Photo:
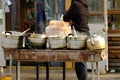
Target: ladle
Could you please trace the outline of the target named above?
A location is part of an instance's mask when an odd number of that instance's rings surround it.
[[[21,35],[23,35],[31,29],[29,28],[27,29],[20,34]]]

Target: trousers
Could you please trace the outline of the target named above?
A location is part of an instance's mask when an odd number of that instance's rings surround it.
[[[75,70],[78,80],[88,80],[87,71],[87,67],[85,62],[75,62]]]

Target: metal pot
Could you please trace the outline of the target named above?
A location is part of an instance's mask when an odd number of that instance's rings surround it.
[[[72,49],[81,49],[85,48],[85,45],[87,37],[86,35],[80,35],[76,37],[74,36],[68,36],[67,39],[67,48]]]
[[[49,48],[52,49],[57,49],[66,48],[67,44],[66,46],[66,37],[64,36],[49,36],[48,39]]]
[[[91,50],[104,49],[105,47],[105,40],[102,36],[95,34],[94,35],[88,38],[86,42],[87,42],[87,49]]]
[[[2,32],[1,40],[1,44],[3,48],[8,48],[12,49],[17,48],[21,48],[22,46],[23,40],[23,36],[20,36],[21,32],[14,31],[10,31],[8,32]]]
[[[39,34],[34,33],[30,34],[31,35],[27,38],[30,40],[31,45],[36,46],[44,46],[45,45],[46,47],[47,40],[47,36],[44,34]]]

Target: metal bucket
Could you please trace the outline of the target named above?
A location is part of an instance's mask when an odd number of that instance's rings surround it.
[[[82,39],[79,37],[67,37],[67,48],[72,49],[80,49],[85,48],[85,45],[86,39]]]
[[[30,42],[31,45],[35,48],[42,49],[46,49],[47,38],[46,35],[42,34],[30,34],[30,36],[28,38]]]
[[[12,49],[18,48],[22,48],[23,38],[23,36],[18,35],[22,32],[10,31],[8,32],[2,32],[1,40],[1,44],[3,48]]]
[[[66,37],[64,36],[49,36],[48,39],[49,48],[52,49],[61,49],[66,48],[67,44],[66,41]]]

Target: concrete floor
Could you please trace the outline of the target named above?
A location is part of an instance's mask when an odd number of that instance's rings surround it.
[[[30,67],[26,66],[28,67],[21,67],[21,71],[20,80],[36,80],[36,68],[34,67]],[[50,79],[48,80],[62,80],[62,76],[63,78],[62,73],[62,69],[56,69],[58,68],[50,70]],[[120,80],[120,73],[107,73],[103,75],[100,75],[100,80]],[[77,80],[77,78],[74,70],[66,70],[66,80]],[[46,80],[46,72],[45,68],[40,68],[39,71],[39,80]],[[13,69],[12,76],[13,79],[11,80],[16,80],[16,68],[15,67],[11,68]],[[7,67],[8,68],[4,68],[4,71],[5,75],[9,75],[9,68]],[[90,71],[89,70],[88,75],[89,80],[92,80],[92,75]]]

